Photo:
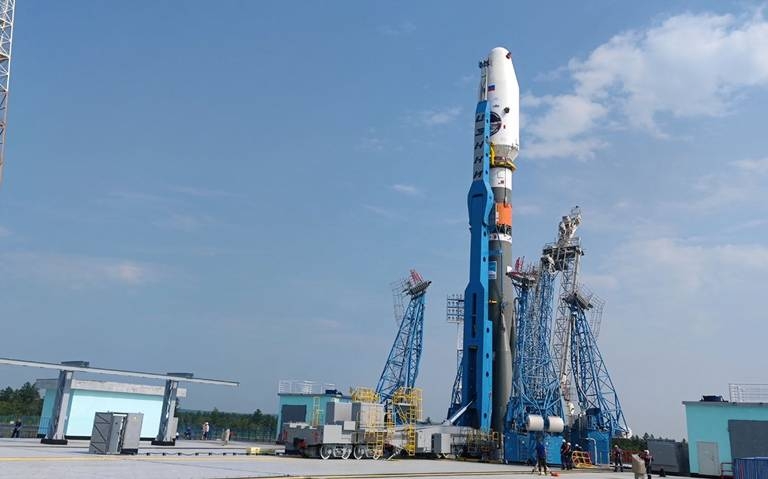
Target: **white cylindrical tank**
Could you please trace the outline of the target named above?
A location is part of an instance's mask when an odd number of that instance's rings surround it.
[[[547,431],[551,433],[559,433],[563,432],[564,428],[564,421],[561,417],[553,416],[549,416],[547,419],[548,426]]]
[[[529,431],[544,431],[544,418],[539,415],[528,415],[526,418],[526,429]]]
[[[488,100],[491,112],[491,134],[490,139],[496,159],[503,163],[513,163],[519,152],[519,86],[512,60],[511,54],[506,48],[497,47],[491,50],[487,60],[487,76],[485,80],[485,98]]]

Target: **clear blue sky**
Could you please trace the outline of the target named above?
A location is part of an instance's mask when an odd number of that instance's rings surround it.
[[[523,96],[522,148],[515,177],[514,253],[532,259],[555,235],[558,219],[577,203],[583,209],[584,281],[607,301],[600,343],[633,430],[676,437],[685,435],[682,401],[727,392],[728,382],[768,382],[762,351],[767,330],[761,295],[768,272],[768,142],[765,119],[768,85],[768,20],[759,5],[746,2],[216,2],[22,2],[17,7],[5,176],[0,195],[0,287],[3,292],[3,356],[52,361],[87,359],[95,366],[156,371],[192,370],[199,376],[239,379],[238,391],[194,386],[183,407],[275,412],[278,379],[305,379],[336,383],[341,388],[376,384],[395,332],[389,283],[414,267],[434,282],[428,296],[425,348],[420,378],[427,416],[443,417],[454,372],[455,327],[445,323],[445,295],[463,290],[467,279],[469,239],[464,201],[471,177],[472,127],[479,59],[497,44],[511,49]],[[4,366],[1,382],[16,385],[51,373]]]

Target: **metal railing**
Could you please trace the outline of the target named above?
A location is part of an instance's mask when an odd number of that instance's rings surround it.
[[[768,402],[768,384],[737,384],[731,383],[729,386],[729,391],[730,401],[739,403],[748,402]]]

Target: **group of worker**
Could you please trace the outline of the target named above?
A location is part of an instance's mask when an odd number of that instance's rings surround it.
[[[560,448],[561,470],[569,470],[574,468],[573,454],[575,452],[579,452],[583,451],[582,447],[578,444],[572,445],[564,439]]]
[[[570,442],[563,440],[560,450],[561,469],[573,469],[574,465],[573,456],[573,452],[579,452],[583,450],[578,444],[572,447]],[[544,442],[540,440],[536,446],[536,463],[533,472],[537,472],[541,475],[547,475],[549,471],[548,472],[546,449]]]
[[[573,469],[574,465],[573,457],[575,452],[579,452],[583,450],[578,444],[573,446],[564,439],[560,448],[561,469],[567,470]],[[539,441],[536,446],[536,462],[533,473],[537,472],[541,475],[547,475],[549,471],[547,465],[546,448],[543,441]],[[614,472],[624,472],[623,451],[616,443],[613,448],[611,457],[614,468]],[[651,462],[654,459],[647,448],[638,455],[639,459],[644,463],[647,478],[651,479]]]

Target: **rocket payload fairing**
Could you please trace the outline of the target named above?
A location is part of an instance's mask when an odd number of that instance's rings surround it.
[[[468,200],[471,235],[470,280],[465,293],[465,320],[462,406],[471,411],[463,423],[469,426],[503,432],[505,415],[512,388],[512,367],[515,341],[513,295],[513,286],[507,274],[511,268],[512,178],[519,149],[519,88],[510,52],[498,46],[480,63],[481,77],[478,106],[476,112],[474,172]]]

